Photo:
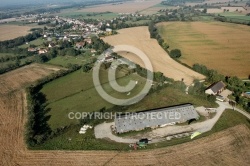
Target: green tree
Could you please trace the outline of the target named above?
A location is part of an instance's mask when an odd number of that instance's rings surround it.
[[[180,58],[181,56],[182,55],[180,50],[178,49],[173,49],[175,50],[171,50],[170,53],[170,57],[173,58]]]

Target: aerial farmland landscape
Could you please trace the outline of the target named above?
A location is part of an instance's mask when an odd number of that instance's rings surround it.
[[[0,166],[23,165],[61,165],[65,166],[86,165],[175,165],[209,165],[250,166],[250,6],[250,0],[46,0],[42,1],[24,0],[1,0],[0,9]]]

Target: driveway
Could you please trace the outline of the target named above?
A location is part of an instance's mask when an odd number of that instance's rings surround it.
[[[204,132],[210,131],[218,120],[226,108],[227,109],[232,109],[232,106],[225,102],[221,102],[217,101],[219,105],[219,106],[216,110],[216,114],[212,119],[206,120],[207,121],[192,124],[183,126],[173,125],[175,126],[167,126],[162,128],[158,128],[153,130],[152,131],[147,133],[146,135],[154,139],[152,141],[151,143],[155,143],[161,141],[164,137],[181,133],[187,133],[191,132],[198,131],[203,133]],[[95,137],[100,139],[107,138],[116,142],[125,143],[134,143],[138,141],[138,139],[121,138],[113,134],[111,130],[111,126],[114,125],[114,122],[110,123],[103,123],[96,126],[94,130],[95,132]],[[250,115],[246,112],[236,108],[234,109],[248,118],[250,119]]]
[[[138,139],[127,139],[119,137],[113,134],[111,130],[111,126],[116,124],[114,122],[110,123],[108,123],[104,122],[104,123],[97,125],[94,129],[95,137],[98,138],[102,139],[103,138],[107,138],[116,142],[125,143],[134,143],[138,141]]]

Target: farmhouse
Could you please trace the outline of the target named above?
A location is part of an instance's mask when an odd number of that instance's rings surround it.
[[[50,48],[52,48],[56,46],[54,43],[51,43],[47,46]]]
[[[86,38],[88,39],[84,39],[84,40],[86,43],[91,44],[92,42],[91,38]]]
[[[38,50],[35,48],[28,48],[28,52],[36,52]]]
[[[221,81],[214,83],[208,87],[205,91],[206,94],[215,95],[220,94],[224,89],[226,85]]]
[[[130,131],[135,131],[142,130],[149,127],[152,128],[161,127],[178,123],[182,123],[192,119],[199,119],[199,116],[194,107],[192,104],[186,104],[184,105],[183,105],[168,107],[154,110],[139,112],[127,115],[120,115],[116,116],[115,121],[115,128],[117,133],[122,133]]]

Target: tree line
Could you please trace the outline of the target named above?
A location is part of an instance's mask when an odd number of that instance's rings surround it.
[[[31,148],[37,145],[39,145],[43,143],[47,140],[52,138],[60,134],[66,128],[60,129],[58,129],[53,131],[50,127],[48,123],[50,116],[48,116],[48,112],[50,111],[46,106],[46,98],[44,94],[40,92],[41,89],[43,85],[56,79],[64,76],[75,71],[80,69],[81,68],[79,65],[78,67],[67,70],[62,70],[58,72],[52,74],[35,82],[34,85],[30,86],[31,87],[26,88],[27,99],[28,103],[28,119],[25,126],[25,140],[29,148]]]
[[[0,42],[0,50],[8,48],[13,48],[21,45],[27,42],[29,42],[38,38],[42,36],[41,35],[40,32],[36,31],[33,32],[25,36],[19,37],[14,39],[3,41]]]

